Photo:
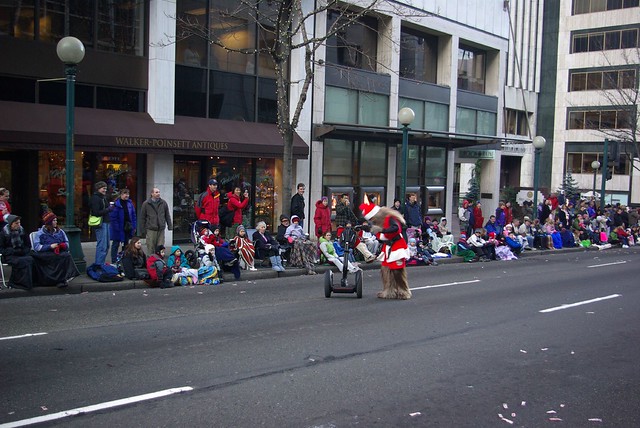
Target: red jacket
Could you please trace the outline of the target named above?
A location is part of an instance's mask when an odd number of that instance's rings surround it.
[[[330,205],[324,206],[321,199],[316,202],[316,209],[314,217],[315,229],[314,231],[317,237],[321,237],[325,233],[331,230],[331,208],[328,206]],[[317,233],[320,228],[321,232]]]
[[[234,211],[233,224],[242,224],[242,212],[247,206],[249,202],[249,198],[245,198],[242,202],[239,197],[235,195],[232,191],[227,194],[228,199],[227,208]]]
[[[473,229],[482,228],[484,224],[484,219],[482,211],[482,209],[476,206],[473,210],[474,220],[474,222]]]
[[[405,268],[406,260],[409,256],[407,244],[402,235],[402,224],[394,217],[389,216],[385,218],[382,231],[377,236],[381,243],[383,243],[382,252],[383,256],[382,265],[387,267],[390,269],[401,269]]]
[[[202,200],[202,204],[200,208],[196,200],[195,211],[198,219],[208,221],[212,225],[219,225],[219,216],[220,194],[217,190],[212,194],[211,190],[207,189],[205,195]]]

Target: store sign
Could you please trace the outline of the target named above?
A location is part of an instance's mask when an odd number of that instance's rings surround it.
[[[134,147],[143,148],[193,150],[216,151],[223,151],[228,150],[229,144],[225,142],[201,141],[185,140],[163,139],[148,138],[126,137],[116,137],[116,146],[123,147]]]
[[[524,143],[516,142],[502,142],[501,149],[504,154],[508,154],[523,155],[527,153],[527,147],[530,147],[530,145],[525,145]]]
[[[458,152],[458,158],[482,159],[495,159],[495,150],[491,150],[469,149],[460,149]]]

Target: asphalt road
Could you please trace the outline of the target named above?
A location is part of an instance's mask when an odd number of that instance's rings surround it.
[[[408,270],[414,297],[408,301],[383,301],[374,297],[380,286],[378,271],[365,271],[363,299],[344,294],[325,299],[321,275],[234,283],[213,287],[137,290],[73,295],[0,299],[0,427],[25,425],[51,418],[44,426],[99,427],[254,427],[318,427],[377,426],[480,427],[513,426],[537,427],[555,424],[572,427],[599,426],[640,427],[640,292],[638,281],[640,247],[623,250],[548,253],[515,261],[414,268]],[[65,417],[67,410],[81,415]]]

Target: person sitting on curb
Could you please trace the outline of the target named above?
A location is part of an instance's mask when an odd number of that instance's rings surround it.
[[[235,248],[241,263],[241,267],[246,270],[255,271],[257,270],[254,265],[255,257],[255,250],[253,242],[247,237],[246,230],[241,224],[236,229],[236,234],[230,242]]]
[[[19,288],[28,290],[32,290],[33,286],[33,259],[30,254],[31,248],[29,238],[21,225],[21,217],[11,214],[5,217],[6,223],[0,233],[0,254],[2,254],[3,261],[12,267],[12,271],[10,279],[8,283],[9,288]]]
[[[229,247],[229,243],[224,240],[221,235],[220,227],[216,225],[217,226],[212,226],[213,232],[205,238],[201,237],[204,244],[212,244],[215,248],[215,257],[221,264],[223,270],[232,272],[236,280],[240,278],[241,272],[240,274],[239,261]]]
[[[169,268],[164,260],[165,252],[165,247],[162,245],[158,245],[154,254],[150,255],[147,259],[147,270],[150,276],[149,285],[154,286],[159,286],[161,288],[170,288],[175,286],[171,280],[173,274],[171,269]]]
[[[469,246],[476,254],[477,260],[484,261],[495,260],[495,247],[487,242],[482,237],[482,229],[477,228],[471,237],[467,241]]]
[[[308,238],[299,224],[299,220],[298,216],[294,215],[291,218],[291,225],[287,228],[284,236],[292,246],[290,261],[293,266],[303,267],[306,268],[308,275],[315,275],[314,264],[317,259],[317,250],[315,245]]]
[[[79,272],[69,251],[69,240],[64,230],[60,229],[57,224],[57,217],[53,212],[49,211],[44,213],[42,220],[44,224],[41,229],[36,232],[33,242],[35,253],[33,253],[35,282],[40,285],[45,286],[51,286],[55,285],[61,288],[67,286],[70,280],[79,275]]]
[[[171,253],[168,258],[167,265],[173,271],[172,281],[177,284],[181,285],[198,284],[198,270],[190,267],[187,259],[184,255],[180,247],[174,244],[171,249]]]
[[[329,262],[333,264],[342,272],[344,266],[342,261],[337,255],[333,243],[332,236],[332,232],[328,230],[319,240],[319,246],[321,251],[323,255],[327,260]],[[348,262],[348,271],[353,274],[361,269],[355,264]]]
[[[266,230],[266,222],[261,221],[256,224],[256,231],[253,235],[253,239],[257,257],[262,259],[266,257],[269,258],[273,270],[280,272],[285,271],[280,254],[280,248],[279,244]]]
[[[146,268],[146,260],[147,258],[142,247],[141,237],[135,236],[131,238],[131,239],[125,249],[122,261],[122,266],[124,271],[125,277],[132,280],[141,279],[149,279],[150,277],[149,273]]]

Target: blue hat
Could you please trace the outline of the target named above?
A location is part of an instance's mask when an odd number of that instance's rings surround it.
[[[208,181],[208,185],[216,185],[219,183],[214,179],[213,178]]]

